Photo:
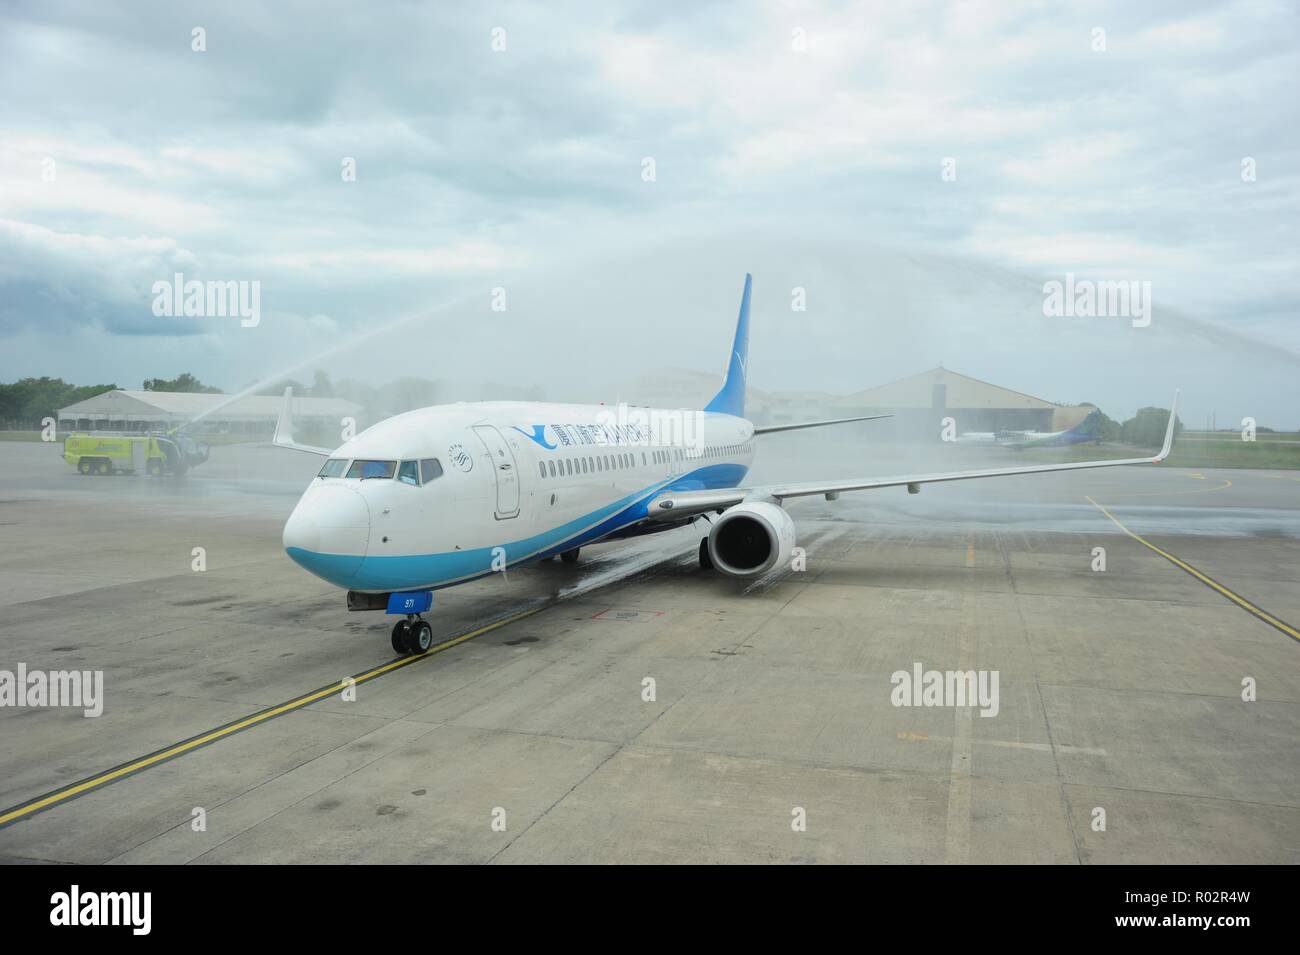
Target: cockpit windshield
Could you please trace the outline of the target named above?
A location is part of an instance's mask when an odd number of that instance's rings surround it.
[[[436,459],[397,461],[329,458],[318,473],[318,478],[341,478],[367,480],[372,478],[385,479],[396,478],[403,483],[419,486],[441,476],[443,470]]]
[[[375,478],[382,479],[392,479],[396,470],[397,461],[369,460],[358,459],[353,461],[345,477],[352,478],[358,478],[363,480]]]

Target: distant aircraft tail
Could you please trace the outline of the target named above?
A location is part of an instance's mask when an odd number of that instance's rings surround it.
[[[1067,433],[1074,435],[1090,437],[1099,437],[1101,428],[1101,414],[1099,409],[1094,409],[1077,425]]]
[[[747,373],[750,307],[752,276],[746,273],[745,280],[733,345],[725,378],[721,389],[705,407],[704,411],[744,416],[747,384]]]

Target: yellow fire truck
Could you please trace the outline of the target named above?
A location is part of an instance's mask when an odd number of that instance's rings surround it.
[[[165,434],[151,433],[132,434],[116,433],[72,433],[64,440],[64,458],[83,475],[110,475],[116,473],[183,474],[189,469],[206,461],[209,453],[209,447],[177,431]]]

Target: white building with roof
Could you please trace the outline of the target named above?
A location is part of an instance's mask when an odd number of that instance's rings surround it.
[[[280,396],[250,395],[231,400],[231,396],[222,394],[122,390],[108,391],[60,409],[58,413],[59,432],[82,431],[166,431],[200,418],[192,429],[195,433],[265,435],[272,434],[284,400]],[[294,397],[294,422],[309,427],[316,425],[335,431],[344,417],[357,419],[361,412],[360,406],[345,399]]]

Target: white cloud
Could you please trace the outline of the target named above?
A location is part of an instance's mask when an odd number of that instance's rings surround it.
[[[1269,341],[1289,341],[1297,302],[1293,226],[1300,209],[1300,139],[1291,90],[1300,68],[1295,15],[1285,3],[1184,8],[1011,2],[823,5],[773,2],[750,7],[617,4],[580,12],[508,2],[479,17],[432,5],[384,12],[290,0],[269,13],[231,4],[208,12],[209,52],[189,51],[190,15],[168,3],[142,3],[127,17],[109,7],[48,0],[0,7],[0,84],[7,92],[0,160],[0,291],[7,330],[52,327],[50,348],[0,356],[0,377],[138,360],[138,290],[178,265],[208,275],[264,279],[268,314],[300,334],[326,337],[459,291],[509,283],[515,335],[552,321],[554,338],[598,334],[632,363],[659,360],[646,346],[645,322],[678,323],[676,314],[640,314],[633,323],[618,304],[657,281],[680,287],[661,309],[687,309],[759,262],[758,286],[821,285],[812,300],[852,309],[861,243],[883,242],[906,262],[947,254],[940,268],[874,276],[890,288],[887,307],[924,330],[889,344],[920,362],[958,335],[976,363],[982,339],[960,323],[967,294],[1008,294],[1001,270],[1019,270],[1033,290],[1044,271],[1149,275],[1172,306]],[[165,345],[202,378],[205,361],[229,370],[249,340],[203,334]],[[783,343],[781,367],[818,380],[828,344],[811,332]],[[557,272],[570,276],[546,312],[528,292]],[[291,338],[267,335],[244,363],[271,362]],[[509,52],[491,52],[487,23],[507,25]],[[659,181],[642,183],[638,163],[647,154],[659,160]],[[1241,183],[1241,156],[1258,159],[1259,182]],[[464,333],[491,349],[499,324]],[[941,182],[940,160],[957,158],[958,182]],[[1107,28],[1107,52],[1091,51],[1091,29]],[[342,157],[357,159],[356,182],[340,179]],[[59,163],[55,183],[40,180],[46,155]],[[711,248],[687,240],[729,228]],[[842,251],[812,241],[820,234],[841,237]],[[807,51],[790,48],[794,28],[805,30]],[[328,315],[324,330],[299,316]]]

